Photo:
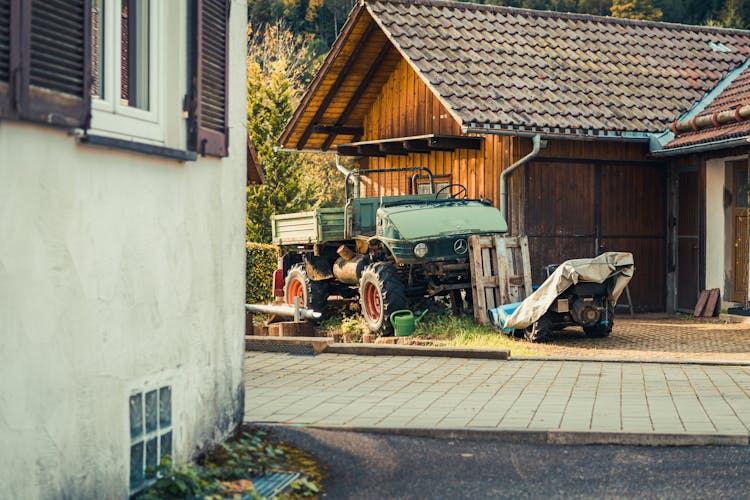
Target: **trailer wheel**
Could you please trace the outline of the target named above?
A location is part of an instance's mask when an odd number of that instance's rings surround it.
[[[299,297],[301,306],[322,314],[321,318],[325,317],[327,305],[328,293],[328,281],[314,281],[310,279],[305,269],[304,264],[300,263],[292,266],[286,276],[284,288],[284,299],[287,304],[294,305],[294,301],[295,297]]]
[[[545,342],[549,337],[552,332],[552,324],[548,317],[542,316],[541,318],[531,325],[523,329],[523,335],[525,339],[531,342]]]
[[[614,321],[614,309],[610,303],[606,310],[608,322],[604,324],[597,324],[593,326],[583,327],[585,335],[589,338],[603,338],[609,336],[613,328]]]
[[[406,289],[404,284],[397,274],[394,268],[389,264],[380,262],[368,265],[362,272],[359,289],[361,313],[371,332],[384,336],[393,335],[393,327],[390,322],[389,318],[392,313],[407,307]]]

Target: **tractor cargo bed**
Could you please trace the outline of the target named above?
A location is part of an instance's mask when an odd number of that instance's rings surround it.
[[[345,219],[344,208],[320,208],[313,211],[272,216],[272,242],[277,245],[288,245],[311,244],[340,241],[344,239]]]

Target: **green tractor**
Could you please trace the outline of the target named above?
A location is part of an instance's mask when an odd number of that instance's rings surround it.
[[[362,314],[371,331],[380,335],[390,335],[394,332],[389,317],[395,311],[415,306],[427,297],[447,297],[455,312],[461,312],[465,301],[471,304],[471,282],[468,237],[474,235],[495,235],[507,232],[507,225],[500,212],[487,200],[468,199],[466,186],[456,184],[446,185],[436,191],[433,173],[424,167],[351,171],[346,178],[346,205],[342,208],[322,208],[309,212],[272,216],[273,241],[280,249],[279,267],[274,274],[274,293],[290,305],[298,296],[301,305],[325,315],[329,297],[353,298],[358,296]],[[361,197],[355,195],[362,175],[382,172],[403,172],[409,174],[415,193],[418,179],[428,179],[427,193],[398,196]]]

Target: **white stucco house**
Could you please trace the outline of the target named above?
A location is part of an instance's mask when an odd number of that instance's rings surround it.
[[[242,385],[246,149],[245,1],[233,0],[71,0],[64,2],[0,0],[0,444],[0,498],[124,498],[141,489],[148,480],[146,470],[167,453],[187,460],[205,446],[227,435],[241,422],[243,407]]]

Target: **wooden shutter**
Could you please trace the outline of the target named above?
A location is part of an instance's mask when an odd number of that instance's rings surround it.
[[[27,0],[23,3],[22,20],[23,24],[21,45],[22,71],[21,105],[20,114],[22,119],[54,125],[87,128],[90,116],[90,25],[91,5],[90,0]]]
[[[9,0],[0,0],[0,117],[11,117],[13,113],[10,82],[13,74],[11,60],[11,3],[16,3]]]
[[[193,117],[194,147],[200,155],[227,156],[228,142],[228,109],[227,105],[229,18],[230,0],[196,0],[196,56],[194,82],[194,112]]]

